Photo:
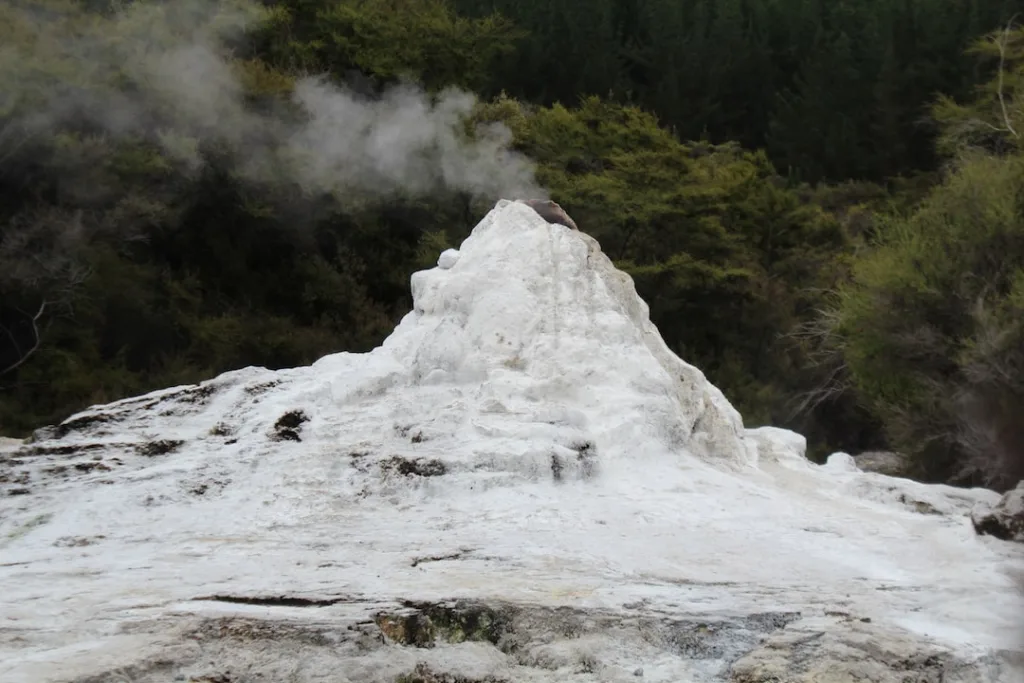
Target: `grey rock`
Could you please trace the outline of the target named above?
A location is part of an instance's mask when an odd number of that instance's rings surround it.
[[[874,472],[896,477],[903,477],[907,475],[911,468],[909,460],[906,456],[898,453],[885,451],[867,451],[854,456],[855,463],[860,470],[866,472]]]
[[[1016,681],[1022,672],[1006,661],[987,656],[969,662],[940,647],[926,643],[895,630],[854,619],[846,619],[823,628],[819,625],[797,624],[768,636],[764,643],[733,664],[730,670],[729,683],[767,683],[771,681],[785,681],[789,683],[908,683],[988,683]]]
[[[1024,481],[1020,481],[1016,488],[1004,494],[1001,500],[991,509],[980,507],[972,513],[971,517],[975,530],[982,535],[990,535],[1003,540],[1024,543]]]

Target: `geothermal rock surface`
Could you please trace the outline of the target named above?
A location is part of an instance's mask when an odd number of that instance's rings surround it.
[[[849,456],[836,455],[823,467],[806,461],[802,436],[773,428],[748,429],[720,391],[665,346],[632,284],[585,234],[547,223],[524,204],[500,201],[462,245],[441,255],[438,267],[412,275],[414,306],[382,346],[367,354],[338,353],[305,367],[276,372],[254,368],[86,410],[24,444],[5,443],[0,454],[0,679],[6,683],[156,681],[428,681],[871,682],[1018,683],[1024,602],[1014,589],[1024,546],[975,533],[969,513],[1000,499],[991,491],[929,486],[858,470]]]

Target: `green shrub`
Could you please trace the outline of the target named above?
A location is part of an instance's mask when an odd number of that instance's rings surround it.
[[[854,263],[852,282],[842,287],[831,313],[833,342],[840,347],[855,388],[883,422],[893,446],[913,457],[920,477],[1006,488],[1023,476],[1024,424],[1019,421],[1024,403],[1024,159],[972,155],[909,216],[888,218],[881,223],[876,247]]]

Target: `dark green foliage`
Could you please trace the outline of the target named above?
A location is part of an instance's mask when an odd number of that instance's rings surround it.
[[[1024,166],[1020,143],[1021,32],[1010,25],[980,41],[972,51],[995,60],[997,72],[977,90],[976,97],[962,104],[943,96],[933,108],[940,132],[940,150],[956,156],[943,183],[932,190],[918,206],[883,216],[874,222],[872,247],[853,262],[852,280],[839,287],[833,304],[822,311],[817,330],[824,349],[830,350],[831,386],[856,395],[879,417],[892,444],[913,457],[919,478],[1009,488],[1024,477],[1024,432],[1018,418],[1024,408]]]
[[[988,0],[966,3],[955,0],[869,0],[860,2],[697,0],[612,0],[523,2],[519,0],[456,0],[457,9],[478,16],[496,9],[530,32],[513,56],[500,62],[489,95],[501,90],[528,102],[574,104],[581,95],[609,96],[650,109],[685,140],[707,137],[716,142],[737,141],[747,148],[767,147],[777,167],[807,180],[879,179],[934,166],[933,130],[924,121],[928,106],[940,92],[956,98],[966,95],[973,82],[974,64],[963,51],[974,38],[1003,24],[1022,7],[1019,0]]]
[[[515,41],[525,34],[498,15],[488,14],[479,20],[466,19],[454,13],[446,0],[349,0],[338,2],[312,0],[282,0],[270,3],[270,18],[255,36],[260,55],[269,66],[288,70],[348,76],[356,74],[372,83],[381,84],[408,78],[432,90],[451,85],[477,90],[489,83],[492,64],[512,50]]]
[[[889,219],[880,229],[880,244],[855,264],[853,282],[840,288],[830,334],[840,348],[854,386],[882,419],[893,444],[914,457],[921,477],[1011,488],[1024,473],[1020,456],[1024,435],[1017,418],[1024,407],[1024,215],[1024,159],[1016,157],[1006,160],[978,157],[967,161],[909,217]]]

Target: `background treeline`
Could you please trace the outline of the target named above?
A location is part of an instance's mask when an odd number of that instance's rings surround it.
[[[958,99],[968,96],[978,77],[977,63],[963,54],[970,42],[1004,24],[1024,4],[1009,0],[533,0],[453,0],[459,12],[482,17],[496,10],[529,33],[519,44],[515,59],[501,60],[486,95],[495,95],[499,89],[528,102],[575,104],[580,93],[609,95],[653,112],[683,140],[734,141],[749,149],[766,148],[778,170],[808,181],[886,178],[933,168],[936,158],[925,106],[939,92]]]
[[[378,194],[322,186],[310,173],[285,173],[279,159],[254,155],[304,119],[291,94],[312,74],[372,96],[407,78],[439,96],[451,85],[480,97],[463,132],[471,141],[475,123],[503,122],[513,134],[513,146],[537,163],[537,179],[634,279],[667,343],[725,391],[751,424],[774,423],[807,434],[814,454],[890,446],[911,455],[920,478],[1007,487],[1024,472],[1024,248],[1024,161],[1021,152],[1024,33],[1004,28],[1024,3],[999,0],[861,0],[452,0],[264,0],[258,7],[237,0],[113,3],[102,0],[11,0],[0,8],[0,433],[20,435],[82,407],[248,365],[290,367],[339,350],[366,351],[380,342],[410,306],[408,276],[463,239],[495,200],[464,187]],[[133,69],[162,48],[193,39],[198,26],[223,63],[197,48],[175,53],[172,89]],[[228,31],[242,14],[250,20],[240,32]]]

